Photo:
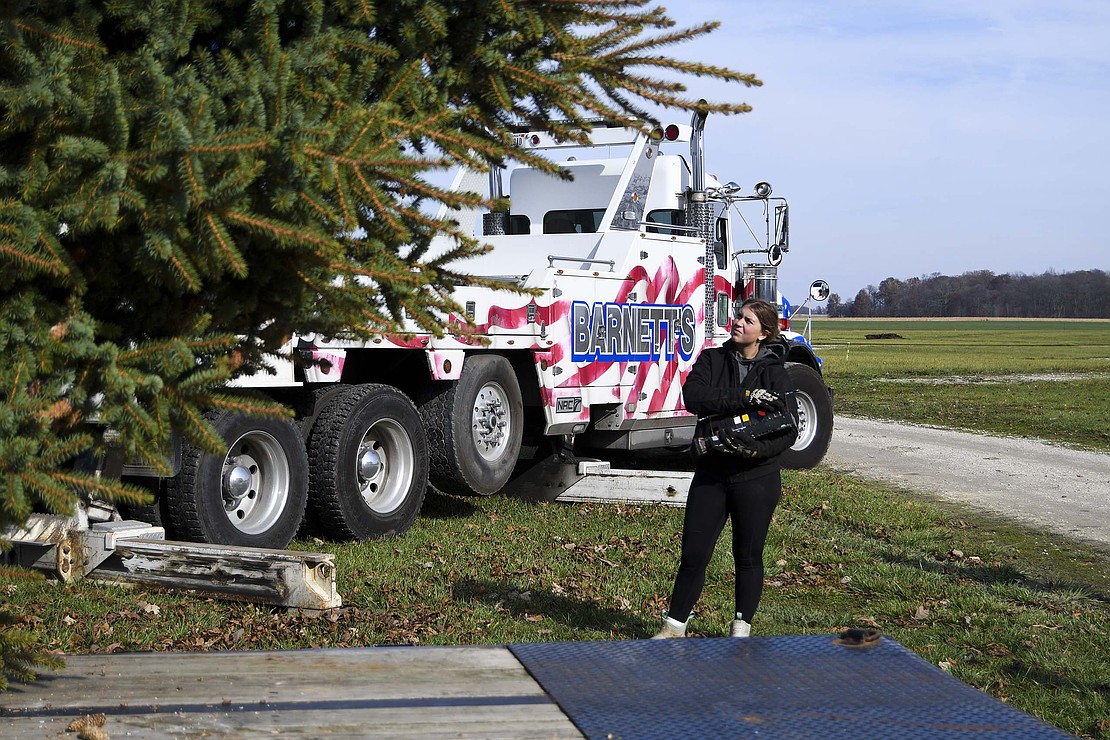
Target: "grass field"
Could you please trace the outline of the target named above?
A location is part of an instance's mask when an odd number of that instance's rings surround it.
[[[922,320],[825,320],[813,321],[812,342],[825,362],[827,380],[836,390],[836,413],[985,431],[989,433],[1034,438],[1095,450],[1110,451],[1110,321]],[[868,334],[897,334],[897,339],[866,339]]]
[[[655,629],[677,565],[682,511],[661,506],[529,504],[506,497],[462,498],[430,493],[418,524],[403,538],[356,543],[298,542],[301,548],[336,552],[344,607],[318,619],[251,605],[77,583],[23,581],[2,586],[7,604],[41,635],[46,649],[66,653],[148,650],[233,650],[388,644],[498,644],[512,642],[647,638]],[[1110,558],[1102,551],[820,468],[784,474],[784,496],[770,533],[764,599],[754,624],[756,635],[828,634],[846,627],[874,627],[960,679],[1076,735],[1110,739]],[[1102,395],[1087,398],[1090,418],[1110,419],[1104,374],[1110,371],[1110,324],[1061,331],[1019,322],[999,333],[996,322],[882,324],[876,331],[901,333],[905,340],[864,340],[864,323],[831,321],[815,324],[814,336],[837,394],[838,411],[922,421],[904,395],[916,388],[925,407],[935,387],[955,388],[945,402],[990,410],[1010,393],[1029,396],[1031,385],[1008,374],[1088,373]],[[732,564],[725,536],[715,553],[690,629],[694,635],[723,635],[731,618]],[[1045,426],[1026,400],[1004,414],[961,417],[960,425],[1000,432],[998,418],[1031,427],[1028,436],[1053,438],[1062,443],[1090,445],[1076,424]],[[1002,382],[976,383],[983,395],[962,394],[963,385],[926,386],[919,379],[1000,376]],[[996,347],[982,364],[976,364],[977,347]],[[1053,380],[1043,386],[1055,389],[1085,380]],[[1052,352],[1047,339],[1073,338]]]

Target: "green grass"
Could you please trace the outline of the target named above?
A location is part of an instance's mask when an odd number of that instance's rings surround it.
[[[984,431],[989,433],[1034,438],[1095,450],[1110,450],[1110,321],[835,320],[814,321],[812,331],[814,344],[824,361],[827,380],[836,389],[836,413]],[[897,333],[901,339],[866,339],[866,334]]]

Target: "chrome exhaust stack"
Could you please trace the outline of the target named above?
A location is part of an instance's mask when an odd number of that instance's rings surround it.
[[[697,229],[698,235],[705,240],[706,253],[704,258],[705,272],[704,292],[705,296],[705,325],[707,334],[712,332],[715,320],[714,311],[715,292],[714,288],[716,261],[713,226],[712,209],[707,199],[703,140],[705,125],[708,113],[706,100],[701,100],[691,119],[692,130],[690,144],[692,183],[687,193],[686,206],[686,225]]]

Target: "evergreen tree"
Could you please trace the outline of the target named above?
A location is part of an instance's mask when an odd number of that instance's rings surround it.
[[[671,59],[665,49],[713,30],[713,23],[682,30],[648,0],[101,0],[27,0],[6,3],[0,13],[0,471],[0,532],[25,520],[34,508],[69,513],[78,495],[134,500],[140,492],[72,470],[74,457],[105,451],[105,428],[124,455],[165,469],[170,429],[215,452],[220,442],[202,416],[211,407],[277,414],[285,411],[230,392],[223,384],[237,374],[263,372],[265,353],[279,350],[293,331],[361,336],[397,329],[402,310],[424,328],[437,331],[459,285],[483,283],[463,273],[465,259],[484,248],[451,223],[427,217],[429,199],[458,207],[480,203],[480,195],[447,192],[428,183],[427,174],[461,163],[482,170],[511,158],[546,167],[499,132],[514,121],[572,139],[594,119],[643,126],[649,107],[695,108],[677,79],[688,74],[754,86],[756,78],[719,67]],[[27,636],[8,627],[0,635],[13,649],[0,651],[0,682],[28,674]],[[455,248],[433,257],[427,246],[441,232],[455,238]],[[746,104],[708,103],[709,112],[740,113]]]

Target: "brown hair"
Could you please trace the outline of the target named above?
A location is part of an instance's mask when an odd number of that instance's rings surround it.
[[[741,306],[741,310],[746,307],[750,308],[760,322],[761,329],[767,333],[767,337],[760,342],[761,347],[764,343],[776,341],[781,335],[779,320],[779,314],[777,308],[769,302],[757,299],[747,299]]]

